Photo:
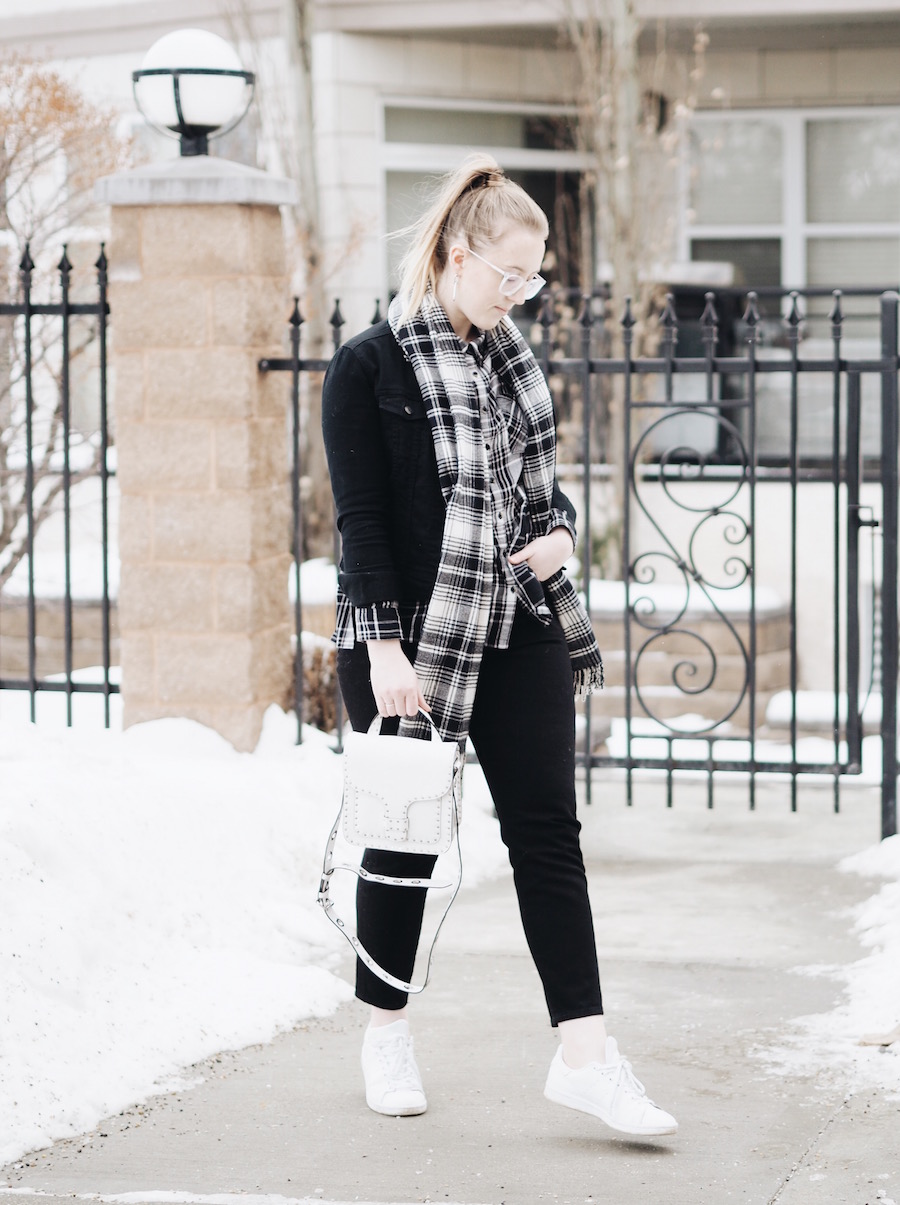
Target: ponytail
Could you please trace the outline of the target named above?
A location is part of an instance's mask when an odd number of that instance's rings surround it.
[[[427,293],[435,289],[438,278],[447,264],[450,247],[457,241],[469,246],[473,241],[486,249],[501,233],[503,227],[510,223],[532,230],[546,240],[549,230],[546,215],[520,186],[508,178],[493,158],[485,154],[471,155],[455,172],[445,177],[441,188],[431,206],[409,230],[414,237],[401,262],[400,292],[404,304],[403,318],[407,319],[419,309]]]

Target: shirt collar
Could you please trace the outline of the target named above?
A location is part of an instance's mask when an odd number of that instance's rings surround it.
[[[487,356],[487,340],[485,331],[478,331],[477,337],[471,341],[460,341],[465,352],[474,358],[479,367],[483,367]]]

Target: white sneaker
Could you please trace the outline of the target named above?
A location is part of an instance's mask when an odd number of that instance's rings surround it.
[[[419,1115],[426,1111],[427,1103],[419,1071],[413,1053],[413,1041],[409,1034],[408,1022],[402,1019],[388,1025],[367,1029],[363,1043],[361,1059],[365,1081],[367,1106],[378,1113],[395,1116]]]
[[[563,1060],[561,1047],[557,1052],[551,1065],[543,1094],[550,1100],[595,1116],[617,1131],[634,1135],[647,1136],[674,1134],[679,1129],[675,1119],[648,1099],[643,1086],[634,1074],[629,1062],[619,1054],[614,1038],[606,1038],[606,1063],[591,1063],[577,1070],[570,1069]]]

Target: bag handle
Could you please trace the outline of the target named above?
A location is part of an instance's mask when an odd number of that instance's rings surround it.
[[[440,733],[433,721],[430,714],[420,707],[417,714],[423,716],[429,725],[429,740],[442,740]],[[389,718],[399,718],[397,717],[385,717],[377,713],[367,731],[367,735],[381,734],[384,719]],[[402,719],[408,717],[398,717]]]
[[[427,985],[430,977],[434,952],[440,931],[459,890],[462,877],[462,856],[460,842],[456,787],[454,779],[453,804],[456,823],[454,825],[458,867],[454,879],[448,883],[437,882],[432,879],[414,878],[396,878],[372,873],[359,866],[346,863],[335,863],[333,857],[340,825],[343,803],[327,841],[317,901],[327,917],[350,943],[360,961],[375,975],[393,987],[411,994],[421,993]],[[347,870],[364,880],[393,886],[452,890],[434,934],[428,954],[424,980],[419,986],[394,976],[374,960],[356,936],[348,931],[343,920],[335,911],[335,903],[329,893],[331,878],[335,870]]]

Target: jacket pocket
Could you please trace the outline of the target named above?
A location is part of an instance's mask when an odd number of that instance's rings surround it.
[[[377,395],[377,403],[380,411],[383,415],[398,419],[405,422],[426,420],[427,416],[424,404],[421,396],[410,393],[391,392]]]
[[[411,391],[393,390],[377,395],[379,418],[389,469],[389,482],[392,540],[397,566],[404,580],[421,555],[420,544],[424,538],[429,545],[433,542],[428,519],[433,512],[443,528],[443,502],[440,493],[431,428],[421,396]]]
[[[393,489],[402,493],[412,486],[422,467],[423,462],[432,444],[431,429],[421,397],[410,392],[394,391],[377,395],[380,427],[388,457]]]

